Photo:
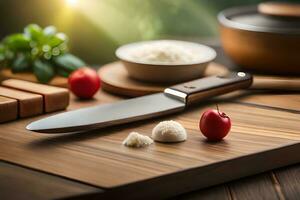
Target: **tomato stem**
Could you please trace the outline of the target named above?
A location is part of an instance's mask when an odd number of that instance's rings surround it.
[[[220,112],[218,104],[216,104],[217,111],[220,116],[223,117],[229,118],[226,114],[222,112],[223,113]]]
[[[216,104],[217,111],[221,117],[221,113],[220,113],[218,104]]]

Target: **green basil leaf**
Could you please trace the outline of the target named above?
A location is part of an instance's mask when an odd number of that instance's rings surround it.
[[[71,54],[63,54],[63,55],[55,57],[53,60],[55,64],[64,70],[68,72],[71,72],[81,67],[86,66],[86,64],[79,58]]]
[[[43,29],[39,26],[36,24],[30,24],[26,26],[24,30],[25,35],[31,39],[31,40],[36,41],[42,41],[44,40],[44,36]]]
[[[43,61],[39,60],[36,60],[33,64],[33,71],[39,82],[43,83],[47,83],[53,78],[55,74],[54,71],[54,67],[48,62]]]
[[[18,54],[17,56],[12,63],[11,69],[13,73],[28,71],[30,69],[30,65],[28,57],[23,54]]]
[[[25,51],[30,49],[30,42],[29,38],[22,34],[13,34],[9,36],[7,36],[4,40],[4,44],[10,49],[14,51]]]
[[[55,36],[54,36],[50,38],[48,38],[47,44],[52,47],[56,47],[65,42],[59,38]]]
[[[53,36],[48,38],[47,43],[49,45],[52,47],[56,47],[65,43],[66,44],[68,40],[67,36],[65,34],[61,33],[58,33],[54,35]]]

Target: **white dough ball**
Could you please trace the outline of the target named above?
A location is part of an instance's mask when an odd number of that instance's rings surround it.
[[[157,125],[156,125],[152,131],[152,137],[155,141],[164,142],[178,142],[185,141],[187,138],[187,134],[185,129],[180,123],[170,120],[172,121],[165,121],[161,122]]]

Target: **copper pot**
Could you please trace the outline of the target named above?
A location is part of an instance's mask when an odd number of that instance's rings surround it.
[[[218,19],[220,24],[221,37],[222,45],[226,54],[238,65],[247,70],[249,70],[277,74],[300,74],[300,10],[300,4],[265,3],[258,6],[237,7],[225,10],[218,15]]]

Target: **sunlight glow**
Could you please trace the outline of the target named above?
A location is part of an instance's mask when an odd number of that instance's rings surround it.
[[[78,5],[79,1],[80,0],[65,0],[67,5],[74,7]]]

